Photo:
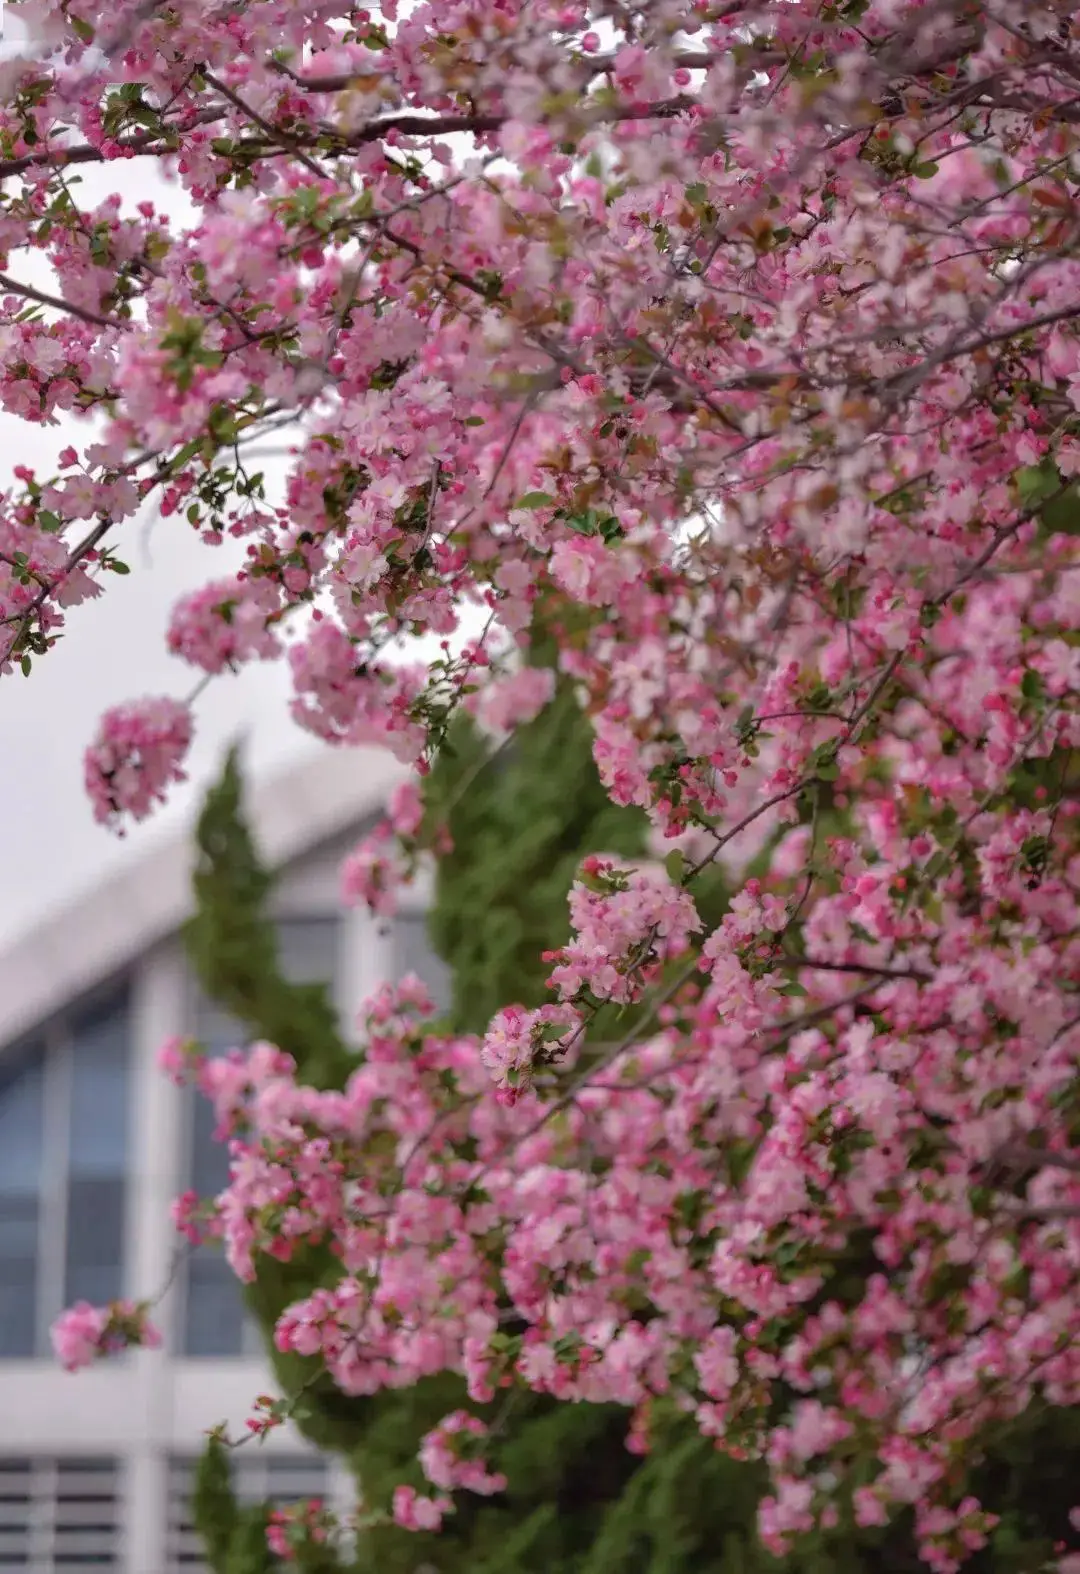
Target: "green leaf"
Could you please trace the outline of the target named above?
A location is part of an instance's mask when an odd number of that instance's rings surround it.
[[[189,442],[180,449],[171,462],[170,469],[173,474],[184,468],[190,460],[198,454],[202,447],[202,439],[198,438]]]
[[[597,516],[594,510],[588,510],[583,513],[564,515],[564,521],[567,525],[578,533],[590,537],[597,533]]]
[[[664,861],[664,867],[669,877],[674,884],[681,885],[683,881],[685,870],[685,858],[682,850],[676,849],[667,855]]]
[[[840,770],[836,760],[837,746],[835,740],[829,740],[815,748],[808,763],[812,774],[820,781],[831,782],[839,778]]]
[[[727,1168],[732,1185],[739,1186],[749,1173],[756,1155],[756,1143],[744,1140],[733,1143],[727,1150]]]
[[[1044,459],[1039,465],[1026,467],[1017,472],[1016,477],[1017,490],[1022,504],[1028,509],[1033,509],[1059,492],[1061,488],[1061,479],[1054,461],[1050,459]]]
[[[546,492],[538,490],[528,492],[517,502],[516,507],[526,509],[539,509],[554,506],[557,502],[557,498]]]
[[[1080,487],[1074,482],[1064,491],[1052,497],[1042,511],[1041,518],[1042,525],[1049,533],[1074,536],[1080,535]]]
[[[1034,700],[1041,698],[1044,692],[1041,675],[1032,669],[1028,669],[1024,674],[1021,683],[1021,692],[1024,698]]]

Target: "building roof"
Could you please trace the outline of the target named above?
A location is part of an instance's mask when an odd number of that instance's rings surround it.
[[[75,900],[0,953],[0,1046],[13,1040],[178,930],[191,911],[190,877],[193,849],[191,818],[175,837],[133,860],[132,864]],[[327,750],[303,765],[251,789],[251,809],[262,852],[275,868],[289,863],[345,832],[381,807],[391,789],[407,775],[406,769],[381,749]]]

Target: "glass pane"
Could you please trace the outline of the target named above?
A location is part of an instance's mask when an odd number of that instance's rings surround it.
[[[449,1005],[451,997],[451,977],[447,966],[434,950],[428,935],[426,917],[421,914],[402,914],[394,922],[394,961],[395,981],[410,973],[416,974],[428,988],[437,1010],[443,1010]]]
[[[0,1195],[35,1195],[41,1182],[44,1093],[44,1057],[40,1049],[0,1059]]]
[[[116,1177],[125,1174],[127,1156],[130,1043],[129,1016],[126,1000],[115,1004],[110,1010],[84,1019],[73,1027],[71,1049],[70,1171],[81,1177]]]
[[[125,1186],[123,1179],[73,1179],[68,1189],[67,1241],[65,1287],[65,1301],[68,1305],[81,1299],[100,1304],[119,1298],[123,1292],[123,1263]]]
[[[192,1106],[192,1139],[190,1177],[189,1185],[203,1198],[214,1197],[225,1188],[229,1180],[230,1158],[227,1143],[216,1141],[214,1136],[217,1126],[213,1107],[208,1099],[196,1094]]]
[[[0,1061],[0,1359],[32,1357],[35,1352],[38,1285],[39,1192],[43,1163],[44,1064],[41,1049],[9,1055]]]
[[[211,1056],[225,1054],[231,1049],[245,1047],[251,1038],[250,1030],[223,1010],[199,995],[195,1003],[193,1034]]]
[[[75,1021],[71,1030],[69,1132],[64,1301],[69,1304],[83,1299],[99,1305],[123,1295],[123,1259],[130,1086],[130,1019],[126,997]]]
[[[237,1357],[243,1353],[246,1312],[239,1283],[218,1247],[207,1245],[196,1249],[188,1260],[187,1289],[183,1348],[186,1355],[198,1357]]]
[[[283,974],[292,983],[323,983],[332,989],[337,968],[338,922],[334,917],[298,920],[285,920],[278,923],[279,956]]]
[[[36,1253],[39,1204],[37,1197],[29,1196],[17,1197],[0,1195],[0,1263],[33,1257]]]
[[[220,1246],[210,1244],[197,1248],[188,1260],[183,1351],[189,1356],[226,1357],[242,1355],[246,1313],[239,1284],[224,1257]],[[191,1105],[191,1185],[201,1197],[214,1197],[228,1184],[230,1159],[227,1144],[214,1140],[215,1116],[210,1102],[196,1094]]]
[[[31,1357],[35,1352],[37,1297],[37,1262],[39,1217],[37,1197],[16,1198],[0,1197],[0,1359]]]

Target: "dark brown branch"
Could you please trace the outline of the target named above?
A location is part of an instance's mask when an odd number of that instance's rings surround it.
[[[382,81],[381,75],[371,72],[356,72],[307,77],[293,71],[284,63],[276,60],[269,62],[270,69],[285,76],[304,92],[336,94],[365,81]],[[676,52],[671,58],[675,67],[693,70],[708,70],[719,57],[715,52],[686,50]],[[614,55],[599,55],[582,61],[590,78],[600,75],[614,68]]]
[[[353,148],[377,141],[391,133],[410,136],[462,135],[486,135],[498,130],[512,118],[508,113],[427,116],[410,111],[380,117],[337,139],[334,147],[326,149],[326,157],[340,156]],[[675,98],[634,106],[602,107],[584,100],[578,118],[588,126],[673,117],[696,107],[697,99],[681,94]],[[304,144],[298,136],[282,132],[245,109],[264,132],[268,143],[302,157]],[[257,139],[239,144],[237,151],[263,152],[266,146]],[[219,81],[216,86],[239,107],[244,107]]]
[[[125,326],[120,321],[104,317],[68,301],[64,298],[41,291],[30,285],[19,282],[0,272],[0,289],[23,298],[64,312],[90,324],[106,328]]]
[[[292,152],[305,167],[320,180],[325,179],[325,173],[306,152],[295,137],[275,127],[261,116],[215,75],[205,71],[206,82],[272,139]]]
[[[27,169],[45,166],[60,167],[90,163],[107,162],[100,148],[85,144],[77,144],[73,146],[39,150],[27,155],[0,161],[0,179],[21,173]],[[163,130],[147,130],[118,141],[117,145],[124,150],[130,149],[136,154],[161,155],[178,151],[169,143],[161,140],[169,131],[180,135],[198,125],[202,125],[222,119],[222,111],[216,106],[198,112],[183,125],[168,126]]]
[[[1080,1205],[1063,1204],[1059,1205],[1052,1204],[1041,1206],[1030,1205],[1019,1199],[1012,1199],[1005,1205],[1008,1212],[1020,1218],[1043,1222],[1063,1221],[1080,1217]]]
[[[915,968],[903,968],[857,963],[847,963],[822,960],[800,955],[785,954],[775,958],[777,964],[817,971],[828,971],[880,977],[886,979],[931,981],[933,975]]]
[[[996,1156],[999,1160],[1025,1169],[1054,1168],[1073,1174],[1080,1174],[1080,1157],[1044,1149],[1018,1144],[1001,1150]]]

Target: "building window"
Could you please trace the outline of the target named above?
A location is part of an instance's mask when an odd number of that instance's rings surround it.
[[[66,1306],[82,1299],[101,1305],[121,1295],[125,1222],[125,1184],[129,1114],[129,1023],[127,1012],[98,1012],[76,1026],[69,1041],[70,1075],[68,1155],[69,1159],[66,1190],[66,1253],[63,1300]]]
[[[240,1285],[216,1242],[195,1248],[187,1260],[181,1344],[184,1355],[202,1358],[233,1358],[261,1353],[260,1337],[247,1316]],[[336,981],[339,926],[335,917],[284,921],[278,925],[279,955],[284,975],[296,983],[324,983],[332,992]],[[229,1157],[227,1145],[214,1139],[216,1123],[210,1102],[196,1093],[189,1104],[186,1186],[202,1197],[216,1197],[229,1183]],[[248,1031],[200,993],[194,992],[191,1032],[210,1056],[222,1055],[248,1041]]]
[[[326,1461],[316,1454],[279,1455],[259,1453],[243,1458],[238,1456],[233,1468],[233,1485],[238,1501],[247,1507],[265,1501],[281,1506],[315,1499],[324,1501],[328,1498],[329,1482]],[[170,1462],[167,1574],[207,1574],[203,1546],[192,1524],[190,1500],[197,1461],[179,1458]]]
[[[64,1306],[80,1299],[102,1304],[123,1295],[131,1048],[130,1015],[126,992],[103,1005],[54,1025],[31,1044],[0,1054],[0,1359],[26,1358],[49,1353],[48,1326]]]
[[[0,1061],[0,1359],[33,1356],[37,1347],[39,1246],[41,1237],[44,1112],[45,1055],[40,1046],[9,1054]]]
[[[113,1459],[0,1459],[0,1571],[31,1570],[46,1574],[88,1569],[117,1570],[121,1568],[119,1471]]]
[[[393,977],[396,982],[411,973],[417,975],[428,988],[437,1011],[441,1012],[448,1008],[451,1000],[451,975],[446,965],[433,948],[428,932],[427,917],[424,912],[402,912],[392,921],[390,939],[392,950]]]

